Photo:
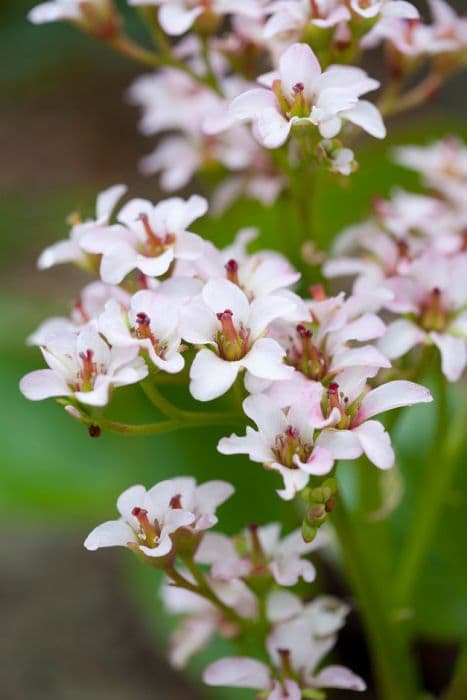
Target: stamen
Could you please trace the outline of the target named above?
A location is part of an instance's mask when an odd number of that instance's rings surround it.
[[[238,264],[236,260],[230,259],[225,265],[227,279],[238,286],[239,286],[238,271]]]

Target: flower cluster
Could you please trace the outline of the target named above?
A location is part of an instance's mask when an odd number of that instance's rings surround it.
[[[368,380],[373,379],[381,368],[390,368],[387,349],[392,333],[375,312],[393,299],[384,280],[348,297],[342,293],[328,298],[320,285],[311,289],[311,299],[301,298],[292,289],[301,276],[282,255],[264,250],[250,255],[246,247],[255,232],[242,230],[234,244],[222,251],[187,228],[208,209],[206,200],[193,194],[187,201],[175,197],[154,205],[145,200],[132,199],[117,212],[114,224],[110,215],[123,188],[117,186],[99,195],[96,220],[73,223],[69,239],[49,247],[38,259],[42,268],[68,259],[99,272],[102,280],[85,288],[69,319],[50,319],[31,336],[30,341],[39,344],[49,368],[30,373],[20,382],[23,393],[32,400],[61,396],[73,408],[72,415],[92,416],[94,407],[106,406],[114,389],[127,384],[156,381],[159,373],[175,374],[184,371],[186,355],[190,357],[189,390],[195,399],[206,403],[227,393],[235,385],[248,395],[242,402],[244,421],[251,420],[258,428],[247,427],[246,436],[223,438],[217,447],[222,454],[243,453],[281,474],[285,486],[279,493],[287,501],[306,486],[311,476],[328,475],[337,459],[355,459],[364,453],[379,469],[391,468],[395,459],[388,434],[374,416],[391,408],[432,400],[427,390],[412,382],[396,380],[369,390]],[[386,353],[375,346],[382,343]]]
[[[232,640],[247,640],[256,635],[265,646],[269,657],[268,664],[246,657],[220,659],[205,670],[204,679],[207,684],[253,688],[266,692],[265,697],[277,699],[300,698],[308,689],[339,688],[361,691],[365,689],[364,681],[344,666],[322,666],[322,661],[336,643],[337,632],[344,624],[349,607],[331,596],[320,596],[304,604],[300,597],[287,589],[296,585],[300,578],[311,583],[317,573],[307,555],[324,545],[327,538],[322,534],[311,544],[304,543],[298,530],[281,539],[280,526],[276,523],[261,527],[253,525],[235,537],[209,531],[217,522],[216,509],[233,494],[233,488],[226,482],[214,481],[199,485],[190,476],[162,481],[149,490],[140,485],[129,488],[117,500],[120,519],[101,524],[92,531],[85,541],[85,548],[95,550],[102,547],[125,546],[147,563],[164,570],[167,578],[161,589],[163,602],[170,612],[184,616],[183,622],[172,638],[171,662],[180,669],[217,634]]]
[[[428,347],[433,344],[440,350],[442,370],[448,381],[456,381],[461,377],[467,362],[467,254],[465,250],[465,229],[467,218],[465,195],[467,149],[459,142],[450,138],[426,147],[405,147],[397,149],[396,156],[398,161],[423,173],[426,184],[433,190],[430,195],[411,194],[398,189],[389,201],[375,200],[373,219],[346,230],[337,240],[335,246],[336,257],[327,262],[323,268],[328,277],[357,276],[353,289],[354,294],[381,294],[383,308],[391,314],[391,320],[385,334],[378,343],[380,349],[391,359],[400,358],[417,346]]]

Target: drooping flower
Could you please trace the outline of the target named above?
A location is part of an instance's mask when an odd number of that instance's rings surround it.
[[[81,221],[79,215],[72,215],[70,219],[72,226],[69,239],[60,241],[46,248],[39,257],[37,264],[40,269],[47,269],[57,264],[71,262],[87,267],[89,262],[85,253],[81,247],[82,238],[91,231],[101,231],[108,225],[113,212],[118,202],[125,193],[127,188],[123,185],[115,185],[99,194],[96,203],[96,219],[92,220]]]
[[[264,336],[272,320],[293,311],[293,306],[288,299],[278,295],[269,295],[255,299],[250,303],[243,291],[236,284],[225,279],[215,279],[207,282],[200,296],[185,307],[181,326],[183,338],[190,343],[208,346],[198,351],[190,370],[190,391],[197,400],[206,401],[219,397],[230,388],[241,370],[245,369],[254,376],[266,379],[286,379],[294,371],[283,364],[284,352],[276,341]]]
[[[109,402],[111,389],[139,382],[146,377],[148,371],[144,360],[138,356],[138,348],[133,347],[119,348],[111,348],[98,332],[94,323],[90,323],[77,333],[70,332],[52,336],[41,349],[49,368],[32,372],[23,377],[20,383],[21,392],[30,400],[40,400],[52,397],[71,397],[81,403],[93,406],[104,406]]]
[[[100,330],[113,347],[136,347],[148,355],[151,362],[161,370],[170,373],[180,372],[184,365],[184,360],[179,351],[181,342],[179,327],[179,310],[176,304],[171,298],[156,291],[148,290],[141,290],[132,297],[128,311],[124,309],[114,300],[108,302],[98,321]]]
[[[90,231],[80,242],[81,247],[88,252],[101,255],[100,272],[102,280],[110,284],[119,284],[134,268],[149,276],[157,277],[166,273],[175,259],[195,259],[203,253],[203,241],[199,236],[187,230],[193,221],[205,214],[207,210],[207,201],[202,197],[193,195],[187,200],[175,197],[160,202],[155,206],[145,199],[134,199],[127,203],[119,213],[117,218],[121,225],[102,231]]]
[[[321,531],[312,543],[305,543],[299,530],[294,531],[282,538],[280,537],[281,527],[277,522],[262,527],[252,526],[235,538],[230,538],[218,532],[207,533],[196,553],[196,562],[211,565],[211,576],[222,581],[232,581],[236,579],[249,579],[257,575],[263,576],[268,571],[279,586],[294,586],[301,578],[307,582],[314,581],[316,574],[315,566],[304,556],[325,545],[328,539]]]
[[[311,475],[325,475],[332,469],[334,462],[332,453],[315,445],[315,430],[326,424],[326,419],[316,413],[316,400],[305,395],[312,392],[321,394],[322,384],[310,381],[308,391],[297,394],[294,402],[284,409],[265,394],[250,395],[243,403],[243,408],[246,414],[257,426],[258,430],[247,427],[245,436],[241,437],[236,435],[221,439],[217,449],[223,454],[247,454],[252,461],[260,462],[268,468],[280,472],[284,482],[284,489],[278,490],[278,494],[285,500],[290,500],[307,485]]]
[[[178,669],[185,667],[192,656],[207,646],[214,635],[218,634],[222,637],[228,639],[235,637],[239,631],[238,626],[212,603],[191,591],[168,584],[163,587],[161,592],[164,605],[169,612],[185,616],[180,626],[171,637],[170,652],[169,658],[173,666]],[[225,581],[208,576],[207,580],[210,587],[221,601],[241,617],[253,619],[257,614],[257,599],[244,582],[237,579]],[[191,581],[189,573],[183,572],[184,577]],[[203,540],[210,535],[208,532]]]
[[[212,481],[198,486],[192,477],[181,477],[160,482],[147,491],[143,485],[136,485],[123,492],[117,501],[117,508],[121,517],[117,520],[108,521],[96,527],[87,538],[83,546],[90,550],[94,550],[104,547],[123,546],[140,552],[149,557],[163,557],[171,552],[173,545],[173,536],[178,529],[185,529],[187,536],[199,535],[217,523],[216,509],[230,497],[234,490],[229,483],[221,481]]]
[[[277,148],[286,141],[293,126],[316,125],[324,138],[334,138],[339,132],[345,119],[350,121],[377,138],[384,138],[385,130],[380,113],[372,103],[359,99],[361,95],[378,87],[379,83],[371,78],[361,69],[348,66],[332,66],[323,72],[315,55],[307,44],[294,44],[283,53],[280,59],[278,72],[273,72],[260,77],[259,82],[266,86],[256,88],[240,95],[231,102],[231,114],[235,119],[253,121],[253,134],[265,148]]]

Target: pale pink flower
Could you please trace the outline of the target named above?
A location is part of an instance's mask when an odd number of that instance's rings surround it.
[[[185,616],[179,628],[172,634],[169,657],[173,666],[178,669],[185,667],[191,657],[205,648],[216,634],[227,639],[235,637],[239,631],[238,626],[226,617],[215,605],[191,591],[177,587],[168,583],[162,588],[161,595],[166,609],[173,614]],[[207,579],[210,587],[222,602],[237,613],[240,617],[253,618],[257,616],[257,602],[254,595],[244,582],[237,579],[223,582],[208,575]],[[191,581],[189,572],[183,572],[184,577]],[[207,537],[212,533],[207,533],[203,539]]]
[[[203,679],[208,685],[242,687],[265,691],[265,696],[270,700],[300,700],[305,689],[338,688],[360,691],[366,690],[366,686],[363,680],[345,667],[334,665],[319,669],[323,659],[336,643],[335,633],[341,626],[348,609],[337,601],[328,597],[315,600],[309,608],[302,609],[296,597],[283,592],[277,592],[274,602],[268,601],[269,614],[273,609],[296,613],[294,617],[276,625],[266,641],[270,659],[270,666],[249,657],[236,657],[222,659],[210,665],[204,672]],[[293,672],[295,680],[287,680],[291,668]]]
[[[67,334],[72,331],[78,332],[85,325],[99,316],[108,301],[112,299],[123,309],[128,307],[131,298],[129,293],[118,287],[97,281],[85,286],[81,292],[79,298],[75,300],[71,311],[70,318],[60,317],[54,317],[46,320],[27,338],[28,345],[46,345],[49,338],[63,333]]]
[[[283,53],[280,59],[278,71],[260,77],[259,81],[267,87],[259,87],[242,94],[233,100],[230,108],[232,116],[239,120],[253,121],[253,133],[260,143],[267,148],[276,148],[285,143],[293,126],[317,125],[323,138],[332,138],[339,133],[343,120],[351,121],[377,138],[385,137],[385,129],[379,112],[372,103],[358,99],[361,95],[378,87],[379,83],[371,78],[361,69],[348,66],[332,66],[323,73],[315,55],[307,44],[294,44]]]
[[[395,459],[390,437],[380,422],[371,419],[376,415],[395,408],[432,401],[432,396],[426,388],[415,383],[401,380],[391,381],[365,393],[360,372],[349,372],[345,377],[341,377],[339,384],[332,382],[326,390],[323,386],[320,402],[315,404],[317,412],[321,411],[324,419],[328,419],[329,423],[318,436],[316,445],[329,451],[335,459],[355,459],[363,454],[380,469],[390,469],[394,464]]]
[[[204,15],[209,16],[236,14],[243,14],[254,18],[260,16],[260,4],[255,0],[129,0],[129,5],[151,5],[159,7],[158,17],[162,27],[167,34],[175,36],[183,34],[189,30],[198,19],[202,19]]]
[[[117,520],[108,521],[96,527],[87,538],[83,546],[93,551],[102,547],[124,546],[140,552],[149,557],[162,557],[170,553],[174,545],[172,537],[176,531],[182,528],[192,535],[199,534],[217,523],[216,509],[232,495],[234,488],[226,482],[212,481],[198,486],[192,477],[181,477],[160,482],[147,491],[143,485],[135,485],[122,493],[117,502],[117,508],[121,517]]]
[[[197,400],[206,401],[219,397],[230,389],[241,370],[245,369],[254,376],[271,380],[287,378],[294,371],[283,364],[284,352],[277,342],[264,336],[271,321],[294,310],[293,306],[287,298],[277,295],[269,295],[255,299],[250,303],[243,291],[235,284],[225,279],[215,279],[207,282],[199,298],[193,300],[184,310],[181,327],[183,338],[190,343],[208,346],[198,351],[190,370],[190,391]]]
[[[180,352],[181,338],[179,327],[179,309],[177,305],[171,298],[156,291],[146,290],[141,290],[132,297],[128,311],[122,307],[114,300],[108,302],[98,321],[99,328],[102,333],[113,346],[122,348],[137,347],[157,367],[161,370],[170,373],[177,373],[183,369],[184,361]]]
[[[91,231],[101,231],[108,225],[112,214],[118,202],[125,193],[127,188],[123,185],[116,185],[98,194],[96,205],[96,220],[88,220],[81,222],[78,217],[72,216],[72,220],[78,219],[72,227],[69,239],[60,241],[46,248],[39,257],[37,264],[40,269],[46,269],[61,263],[74,262],[87,268],[88,261],[86,254],[81,247],[82,238]]]
[[[94,324],[90,323],[77,333],[73,332],[65,333],[51,337],[41,349],[49,368],[32,372],[23,377],[20,383],[21,392],[30,400],[40,400],[52,397],[71,397],[81,403],[93,406],[104,406],[109,402],[111,389],[140,382],[149,373],[144,360],[138,356],[138,347],[111,348],[98,332]]]
[[[249,300],[268,295],[291,286],[299,280],[300,274],[293,267],[284,255],[272,250],[263,250],[250,254],[247,247],[258,235],[257,229],[251,228],[245,228],[238,231],[232,244],[221,250],[206,240],[204,254],[198,259],[194,261],[181,261],[176,264],[175,274],[189,275],[206,282],[210,279],[225,278],[238,286],[247,296]]]
[[[293,586],[301,579],[307,582],[313,581],[316,576],[315,566],[304,556],[327,544],[327,538],[321,530],[312,543],[305,543],[299,530],[293,531],[281,539],[281,525],[273,523],[262,527],[252,526],[233,539],[216,532],[207,533],[196,552],[196,559],[198,563],[210,565],[213,579],[232,581],[236,579],[248,579],[258,573],[262,576],[267,568],[277,584],[281,586]],[[239,543],[241,547],[241,555],[239,551]]]
[[[447,137],[441,140],[432,143],[426,146],[404,146],[394,149],[395,158],[398,163],[421,174],[425,184],[439,192],[456,206],[465,210],[465,195],[467,187],[467,149],[461,141],[454,137]]]
[[[307,485],[311,475],[325,475],[332,469],[334,462],[333,455],[327,450],[315,446],[315,430],[326,424],[321,414],[316,411],[316,398],[302,391],[288,407],[282,408],[273,402],[268,394],[257,394],[247,397],[243,403],[243,408],[246,414],[256,425],[258,430],[247,427],[245,436],[241,437],[236,435],[221,439],[217,449],[223,454],[247,454],[252,461],[260,462],[266,467],[280,473],[284,482],[284,488],[277,491],[284,500],[290,500]],[[319,383],[309,382],[308,393],[321,395],[322,387]]]
[[[346,22],[352,18],[349,10],[341,0],[317,0],[313,2],[306,0],[274,0],[265,7],[265,12],[269,17],[264,28],[264,36],[268,39],[278,36],[285,37],[289,40],[302,40],[305,29],[310,25],[325,29],[333,27],[342,22]]]
[[[187,200],[175,197],[162,201],[155,205],[144,199],[133,199],[125,205],[118,215],[119,226],[111,227],[106,231],[90,231],[79,243],[87,252],[102,255],[100,273],[103,281],[112,284],[119,284],[134,268],[151,277],[157,277],[166,273],[177,258],[192,260],[200,256],[203,251],[203,241],[199,236],[187,230],[191,223],[207,212],[207,201],[202,197],[193,195]]]
[[[393,18],[411,20],[415,20],[419,18],[419,13],[416,7],[411,3],[404,0],[350,0],[350,5],[352,12],[365,19],[385,18]]]
[[[457,381],[462,374],[467,363],[467,253],[461,253],[449,258],[429,250],[425,254],[410,264],[404,277],[395,277],[385,282],[394,294],[394,299],[388,306],[392,311],[403,313],[405,317],[396,320],[388,326],[386,334],[380,341],[380,348],[390,359],[402,356],[417,344],[433,344],[437,346],[441,354],[442,371],[449,381]]]

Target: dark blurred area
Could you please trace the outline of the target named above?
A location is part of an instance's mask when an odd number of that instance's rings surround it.
[[[164,643],[154,643],[168,629],[158,610],[155,577],[144,577],[125,552],[88,554],[81,548],[84,537],[96,523],[114,516],[114,501],[121,490],[138,481],[150,485],[158,479],[191,471],[190,457],[195,449],[201,465],[197,473],[204,478],[219,476],[215,447],[217,434],[206,434],[206,440],[190,435],[177,442],[166,436],[137,440],[108,436],[94,442],[51,401],[37,406],[20,397],[16,384],[23,373],[41,365],[39,353],[24,346],[24,339],[45,316],[64,313],[85,278],[67,266],[39,274],[34,263],[43,246],[66,235],[65,216],[72,211],[91,212],[96,192],[119,181],[128,184],[132,194],[158,199],[157,181],[143,178],[137,171],[137,160],[151,149],[152,141],[137,134],[137,111],[124,101],[125,90],[141,70],[63,23],[39,27],[27,24],[26,13],[36,3],[31,0],[2,0],[0,7],[0,139],[1,349],[0,374],[2,382],[0,477],[0,560],[3,566],[0,587],[0,700],[176,700],[196,697],[196,691],[164,662]],[[449,82],[435,105],[410,115],[410,126],[403,118],[394,125],[397,140],[420,133],[443,133],[465,120],[467,101],[464,75]],[[260,471],[253,489],[247,468],[235,469],[235,459],[221,475],[235,480],[240,500],[224,509],[229,527],[240,529],[246,517],[286,519],[285,507],[273,498],[261,498],[262,488],[271,490],[271,478]],[[350,218],[354,220],[366,209],[370,191],[376,187],[371,168],[360,176],[360,189]],[[344,641],[350,659],[356,646],[352,623]],[[143,399],[130,396],[141,415],[148,408]],[[385,145],[377,145],[371,157],[383,155]],[[142,30],[130,22],[129,29],[137,38]],[[388,191],[392,170],[380,187]],[[464,0],[451,3],[465,9]],[[224,690],[214,697],[231,697]],[[381,58],[374,56],[376,73]]]

